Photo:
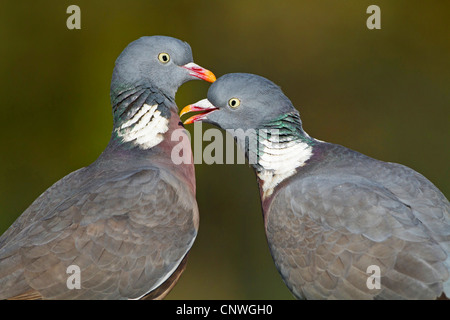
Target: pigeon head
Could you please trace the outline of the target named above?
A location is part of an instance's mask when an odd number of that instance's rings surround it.
[[[298,111],[293,106],[291,102],[277,85],[265,78],[257,75],[242,73],[231,73],[221,77],[209,87],[207,98],[186,107],[181,111],[180,116],[188,112],[201,111],[202,112],[187,119],[184,123],[188,124],[200,121],[213,124],[225,130],[234,129],[241,129],[245,130],[252,129],[263,129],[268,127],[274,121],[287,114],[293,113],[298,115]]]
[[[130,148],[150,149],[157,145],[164,140],[164,134],[168,132],[172,115],[177,115],[178,109],[175,103],[175,94],[179,86],[190,80],[201,79],[212,82],[216,80],[214,74],[194,63],[190,46],[185,42],[174,38],[163,36],[152,36],[150,37],[143,37],[131,43],[125,48],[116,61],[111,83],[111,100],[113,112],[113,124],[112,145],[124,145]]]
[[[139,86],[144,87],[149,87],[162,93],[169,98],[174,99],[177,89],[184,83],[190,80],[201,79],[211,82],[215,81],[215,77],[213,73],[193,63],[193,58],[191,48],[188,43],[171,37],[163,36],[146,36],[138,39],[132,42],[127,46],[116,60],[111,83],[111,98],[114,106],[118,95],[125,91]]]
[[[222,76],[210,86],[206,99],[201,100],[184,108],[180,115],[193,111],[203,111],[187,119],[184,123],[187,124],[201,121],[213,124],[225,130],[232,135],[240,148],[244,151],[249,163],[253,166],[262,181],[267,181],[262,189],[264,196],[271,194],[274,186],[294,173],[297,167],[303,166],[312,155],[312,148],[315,142],[302,128],[299,113],[277,85],[263,77],[255,75],[242,73],[235,73]]]

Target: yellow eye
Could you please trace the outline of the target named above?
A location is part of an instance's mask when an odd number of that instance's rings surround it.
[[[159,61],[165,64],[169,62],[170,61],[170,57],[168,53],[160,53],[158,56]]]
[[[228,101],[228,105],[232,108],[237,108],[240,104],[240,100],[236,98],[233,98]]]

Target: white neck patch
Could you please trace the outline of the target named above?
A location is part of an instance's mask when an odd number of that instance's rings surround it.
[[[160,111],[156,110],[158,105],[152,105],[144,104],[140,110],[130,119],[124,123],[118,128],[116,130],[118,136],[122,138],[126,142],[131,142],[142,149],[149,149],[159,144],[164,139],[163,134],[169,130],[169,120],[161,115]]]
[[[284,180],[296,173],[296,168],[303,166],[312,155],[312,147],[306,143],[299,140],[295,140],[284,142],[275,142],[270,140],[261,140],[262,147],[262,154],[257,163],[262,166],[263,169],[257,175],[263,182],[262,188],[263,190],[263,200],[272,194],[275,187]]]

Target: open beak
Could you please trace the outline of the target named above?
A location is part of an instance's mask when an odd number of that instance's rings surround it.
[[[210,71],[192,62],[182,66],[184,68],[188,70],[190,75],[212,83],[216,80],[216,78],[214,74]]]
[[[219,109],[210,103],[208,99],[204,99],[199,101],[198,102],[187,106],[182,109],[180,113],[180,117],[188,112],[203,111],[203,112],[195,115],[191,117],[184,121],[184,124],[190,124],[195,122],[204,120],[207,118],[207,114],[208,114],[213,111]]]

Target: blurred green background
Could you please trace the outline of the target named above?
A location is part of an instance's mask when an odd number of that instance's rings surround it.
[[[378,159],[404,164],[424,174],[449,198],[450,192],[450,23],[448,17],[450,2],[438,1],[204,1],[21,1],[3,0],[0,5],[0,117],[1,121],[0,194],[0,234],[46,189],[67,174],[94,161],[108,143],[112,127],[109,87],[115,59],[128,43],[144,35],[169,35],[189,42],[193,50],[195,62],[211,70],[218,76],[231,72],[249,72],[265,76],[280,85],[300,111],[305,131],[316,138],[344,145]],[[201,217],[199,234],[190,255],[188,267],[167,299],[293,299],[276,271],[267,247],[255,176],[248,165],[204,165],[196,165],[197,196]],[[176,98],[180,108],[205,97],[208,87],[206,82],[192,81],[180,87]],[[81,7],[81,30],[68,30],[66,9],[71,3]],[[381,7],[381,30],[368,30],[366,9],[371,3]]]

